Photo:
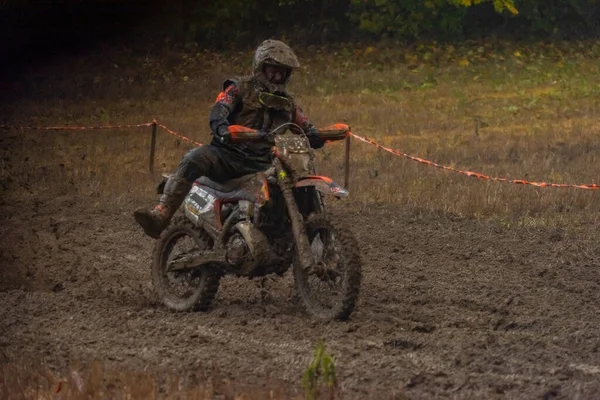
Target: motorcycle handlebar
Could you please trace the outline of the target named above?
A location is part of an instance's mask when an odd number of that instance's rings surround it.
[[[342,140],[349,136],[350,132],[350,127],[345,124],[334,124],[318,130],[317,136],[322,139],[327,141],[331,141]]]
[[[264,137],[264,133],[260,132],[257,130],[246,127],[239,125],[231,125],[227,127],[231,137],[232,141],[236,142],[250,140],[258,140]]]
[[[333,141],[345,139],[350,134],[350,127],[345,124],[335,124],[316,130],[310,134],[327,141]],[[236,142],[245,141],[259,140],[267,136],[264,132],[239,125],[230,125],[228,128],[232,141]]]

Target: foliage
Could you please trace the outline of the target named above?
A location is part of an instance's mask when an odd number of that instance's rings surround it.
[[[515,7],[514,0],[447,0],[451,3],[457,6],[463,6],[467,7],[478,4],[486,2],[492,3],[496,11],[499,12],[507,11],[513,14],[518,14],[518,10]]]
[[[189,38],[205,44],[211,44],[217,47],[225,43],[229,44],[233,42],[258,42],[263,38],[271,36],[293,36],[297,42],[307,42],[320,43],[329,39],[329,33],[348,31],[350,22],[346,16],[349,5],[348,0],[261,0],[250,2],[239,0],[232,0],[226,3],[220,2],[191,2],[183,13],[192,15],[188,28]]]
[[[267,37],[283,37],[301,44],[367,39],[378,39],[382,37],[406,38],[411,39],[428,37],[437,39],[470,36],[480,36],[486,33],[507,33],[513,35],[549,34],[566,36],[575,34],[581,36],[599,33],[600,0],[380,0],[259,0],[255,2],[232,0],[226,3],[188,0],[183,13],[188,19],[187,25],[188,39],[219,47],[225,44],[238,43],[254,44]]]
[[[491,3],[498,13],[507,12],[514,14],[519,14],[512,0],[429,0],[425,1],[415,0],[376,0],[372,1],[356,0],[351,0],[352,8],[352,14],[351,18],[359,24],[360,29],[378,35],[386,35],[408,37],[418,37],[423,34],[456,35],[462,32],[468,7],[484,3]]]
[[[305,371],[302,378],[302,385],[305,390],[306,398],[310,400],[315,399],[319,392],[319,388],[324,384],[328,391],[331,397],[333,397],[335,387],[337,386],[337,382],[334,362],[332,358],[326,351],[325,345],[323,342],[319,342],[316,347],[314,357],[313,359]]]
[[[597,22],[600,18],[600,1],[596,0],[551,0],[539,1],[517,0],[517,6],[521,12],[522,17],[519,21],[533,33],[551,34],[555,35],[560,34],[576,34],[586,32],[591,32],[598,35],[598,26]]]

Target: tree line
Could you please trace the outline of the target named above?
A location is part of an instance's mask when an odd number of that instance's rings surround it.
[[[235,43],[245,44],[257,37],[272,36],[286,37],[298,43],[309,44],[341,41],[378,40],[383,38],[404,39],[430,39],[434,40],[470,38],[494,35],[521,39],[535,37],[566,39],[596,37],[600,32],[600,0],[259,0],[253,1],[241,0],[215,1],[179,0],[180,30],[187,40],[210,46],[219,46]]]

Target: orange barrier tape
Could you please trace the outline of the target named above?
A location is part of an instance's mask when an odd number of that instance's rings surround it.
[[[138,124],[112,125],[88,127],[80,126],[82,127],[72,126],[54,126],[48,127],[26,126],[12,127],[17,129],[40,130],[94,130],[111,129],[130,128],[147,127],[152,125],[151,121],[150,123]],[[1,128],[7,129],[11,127],[4,125],[0,125],[0,129]]]
[[[152,122],[157,124],[156,125],[162,128],[163,130],[172,135],[190,143],[192,143],[198,146],[202,146],[202,143],[193,140],[183,135],[177,133],[171,130],[164,125],[155,120]]]
[[[93,130],[112,129],[129,128],[148,127],[155,124],[168,133],[183,140],[194,144],[198,146],[202,146],[202,143],[193,140],[183,135],[177,133],[171,130],[164,125],[155,120],[151,122],[140,124],[109,125],[88,127],[84,126],[52,126],[48,127],[32,126],[16,126],[0,125],[0,129],[9,129],[11,128],[16,129],[39,130]]]
[[[426,165],[445,170],[480,179],[502,182],[540,187],[575,188],[579,189],[596,190],[600,190],[600,184],[563,184],[544,182],[536,182],[495,177],[476,172],[460,170],[455,168],[443,165],[437,163],[404,153],[398,150],[392,149],[382,145],[369,138],[363,137],[350,132],[351,136],[365,143],[373,145],[395,155],[403,157]],[[203,144],[171,130],[164,125],[155,120],[151,122],[140,124],[108,125],[103,126],[85,127],[62,126],[42,127],[31,126],[23,127],[12,127],[18,129],[45,130],[91,130],[112,129],[129,128],[148,127],[155,124],[160,127],[166,132],[182,140],[200,146]],[[0,125],[0,128],[7,129],[11,127],[6,125]]]
[[[360,141],[361,141],[375,146],[395,155],[400,156],[427,165],[437,168],[450,171],[472,177],[480,179],[502,182],[540,187],[576,188],[579,189],[596,190],[600,189],[600,184],[563,184],[543,182],[534,182],[523,180],[517,180],[490,176],[480,173],[460,170],[407,154],[384,146],[370,139],[351,133],[349,134]]]

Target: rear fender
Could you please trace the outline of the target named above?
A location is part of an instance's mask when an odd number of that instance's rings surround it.
[[[347,197],[349,194],[348,190],[339,185],[329,178],[324,176],[318,176],[308,176],[303,178],[296,183],[294,187],[306,187],[310,186],[315,187],[315,189],[324,194],[332,195],[339,198]]]

